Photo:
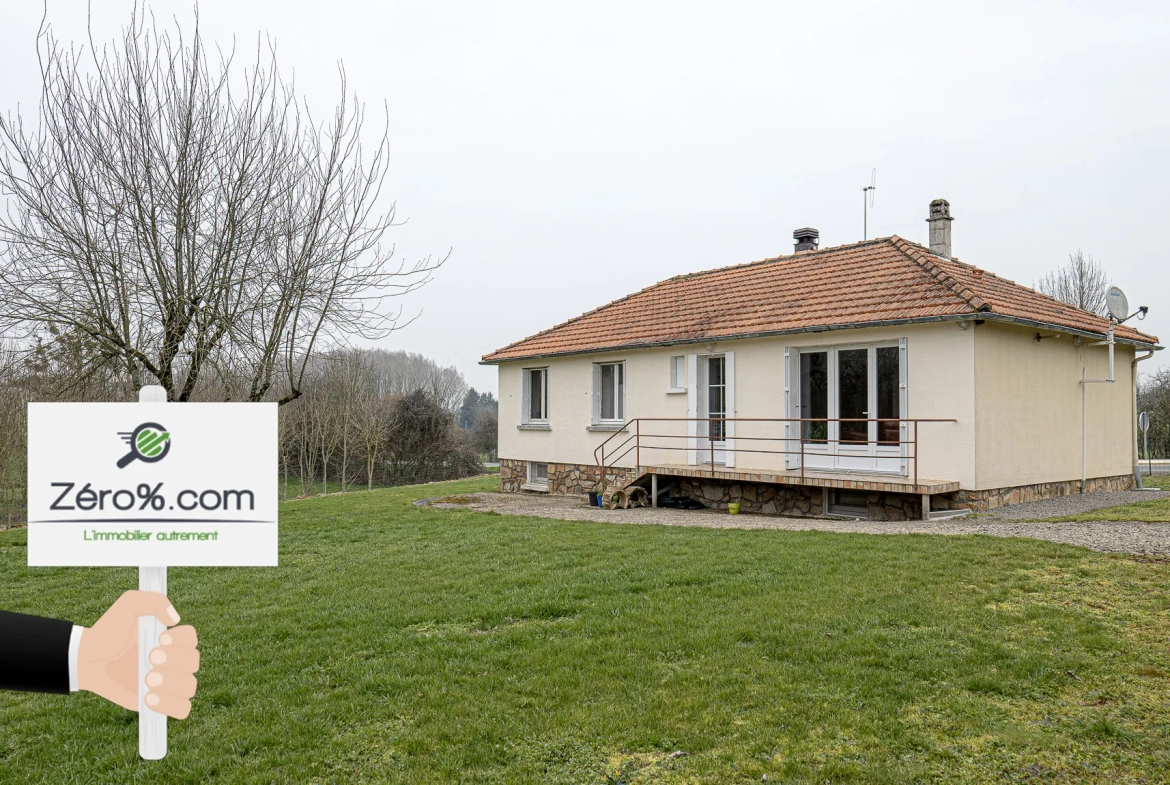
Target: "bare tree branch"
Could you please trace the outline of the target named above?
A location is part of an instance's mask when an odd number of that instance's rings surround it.
[[[0,117],[0,191],[8,202],[0,218],[0,334],[16,339],[25,350],[69,340],[87,347],[79,373],[91,373],[95,363],[136,387],[154,381],[167,388],[170,400],[190,401],[201,384],[221,384],[225,397],[288,402],[300,396],[310,360],[319,349],[343,345],[352,337],[380,338],[400,326],[402,313],[390,301],[425,284],[444,259],[397,264],[381,239],[394,222],[394,206],[379,208],[389,165],[388,124],[371,149],[363,149],[365,107],[348,95],[344,70],[339,68],[342,99],[326,122],[318,123],[278,72],[274,51],[258,44],[255,61],[237,73],[234,48],[210,63],[196,17],[191,37],[161,29],[144,6],[136,8],[119,41],[109,46],[66,49],[43,24],[37,40],[43,86],[36,129],[27,128],[21,116]]]
[[[1044,294],[1081,309],[1102,315],[1106,314],[1106,292],[1109,286],[1108,278],[1100,263],[1091,256],[1079,250],[1075,253],[1071,254],[1067,265],[1042,277],[1036,288]]]

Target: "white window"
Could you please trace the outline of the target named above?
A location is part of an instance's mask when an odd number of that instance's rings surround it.
[[[527,484],[531,486],[547,488],[548,482],[548,463],[528,462],[528,473]]]
[[[682,356],[674,356],[670,358],[670,384],[667,392],[686,392],[687,383],[686,376],[687,372],[686,355]]]
[[[593,419],[595,425],[609,425],[624,424],[625,419],[624,402],[624,361],[614,363],[598,363],[593,365],[594,388]]]
[[[522,424],[543,425],[548,425],[548,368],[534,368],[532,369],[523,369],[522,418]]]

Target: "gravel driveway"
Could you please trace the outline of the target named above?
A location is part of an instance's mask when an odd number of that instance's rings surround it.
[[[1134,491],[1104,492],[1084,494],[1076,494],[1040,501],[1013,505],[997,509],[980,515],[980,519],[1019,520],[1031,520],[1045,518],[1068,516],[1103,508],[1161,499],[1170,496],[1170,491]]]
[[[1072,514],[1095,507],[1076,508],[1068,499],[1078,499],[1081,505],[1089,502],[1086,497],[1071,497],[1019,505],[998,512],[997,516],[981,516],[975,519],[891,522],[793,518],[759,515],[730,515],[722,511],[669,509],[603,510],[589,506],[577,497],[530,494],[479,493],[467,495],[468,504],[445,504],[440,501],[434,506],[493,511],[501,514],[536,516],[550,519],[742,529],[811,530],[846,533],[899,534],[917,533],[950,535],[977,534],[1007,537],[1029,537],[1082,546],[1099,551],[1141,554],[1170,554],[1170,523],[1111,522],[1051,523],[1011,519],[1002,513],[1015,514],[1025,507],[1032,508],[1020,514],[1030,517]],[[1143,499],[1160,498],[1168,494],[1120,492],[1093,496],[1123,498],[1120,502],[1111,500],[1096,507],[1130,503],[1129,496],[1136,495]]]

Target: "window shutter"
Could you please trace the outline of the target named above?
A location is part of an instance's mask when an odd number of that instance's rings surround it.
[[[784,347],[784,418],[792,418],[798,409],[791,391],[793,382],[792,363],[792,353],[790,347]],[[785,440],[785,468],[791,470],[799,467],[799,456],[790,453],[797,448],[797,446],[793,441],[793,431],[799,436],[800,430],[800,423],[785,422],[784,426]]]
[[[724,353],[725,400],[726,417],[735,418],[735,373],[734,352],[729,351]],[[724,423],[725,459],[725,466],[730,468],[735,466],[735,423],[732,419]]]
[[[910,415],[908,409],[908,388],[907,337],[899,338],[899,416],[907,419]],[[908,465],[909,445],[904,443],[908,440],[909,426],[903,422],[900,426],[900,439],[903,443],[900,451],[902,456],[901,465],[902,475],[908,475]]]
[[[546,368],[541,371],[541,408],[540,412],[542,420],[546,422],[549,420],[549,369]]]
[[[592,366],[592,382],[591,405],[591,422],[594,426],[600,423],[600,365],[595,362]]]
[[[521,424],[527,425],[530,421],[530,371],[526,369],[522,369],[521,374],[521,403],[522,407],[521,418]]]
[[[624,423],[627,419],[625,404],[626,400],[626,387],[628,381],[626,377],[626,364],[623,360],[617,367],[616,383],[618,383],[618,388],[615,402],[617,407],[616,418]]]

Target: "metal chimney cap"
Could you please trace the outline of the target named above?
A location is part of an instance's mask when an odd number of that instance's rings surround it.
[[[793,232],[793,238],[799,241],[807,240],[815,242],[819,240],[819,231],[814,228],[808,227],[798,229]]]

